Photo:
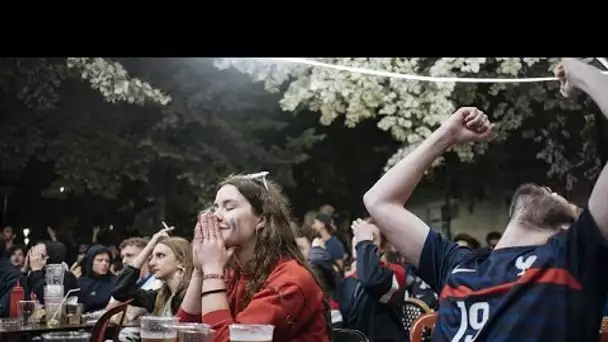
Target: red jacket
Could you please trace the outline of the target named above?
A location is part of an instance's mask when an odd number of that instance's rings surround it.
[[[313,276],[302,266],[294,260],[280,261],[270,274],[264,286],[253,297],[250,303],[244,308],[238,307],[238,300],[244,295],[248,277],[241,275],[234,288],[229,288],[227,293],[230,310],[221,310],[208,313],[204,315],[192,315],[180,309],[177,315],[180,321],[193,322],[202,322],[210,325],[216,332],[214,342],[230,342],[228,326],[233,323],[252,324],[271,324],[275,326],[273,341],[290,342],[329,342],[323,299],[324,293],[314,280]]]

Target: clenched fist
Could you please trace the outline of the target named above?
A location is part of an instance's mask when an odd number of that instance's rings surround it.
[[[480,110],[474,107],[461,107],[447,119],[441,126],[447,136],[453,144],[459,144],[463,143],[488,140],[492,135],[492,128],[493,126],[488,119],[487,115]]]

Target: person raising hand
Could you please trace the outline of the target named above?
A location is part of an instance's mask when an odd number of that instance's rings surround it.
[[[155,234],[137,257],[120,273],[112,291],[112,297],[119,301],[133,300],[131,305],[144,308],[149,312],[158,316],[173,317],[177,312],[189,285],[193,270],[192,246],[186,239],[179,237],[170,237],[169,234],[175,227],[165,227]],[[155,278],[163,282],[162,288],[154,290],[145,290],[137,286],[140,274],[140,269],[149,261],[151,272]]]

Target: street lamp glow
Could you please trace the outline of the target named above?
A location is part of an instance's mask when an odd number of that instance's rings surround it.
[[[63,193],[65,190],[66,189],[62,186],[62,188],[61,186],[59,190],[61,190],[59,191]]]

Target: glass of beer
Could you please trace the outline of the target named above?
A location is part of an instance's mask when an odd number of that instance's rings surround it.
[[[182,323],[177,326],[179,342],[213,342],[214,336],[214,330],[210,329],[209,325],[205,324],[195,323]]]
[[[140,318],[140,334],[142,342],[174,342],[177,337],[177,331],[174,327],[178,318],[173,317],[144,316]]]
[[[272,325],[254,324],[232,324],[229,326],[230,336],[230,342],[272,342],[273,338],[274,326]]]

